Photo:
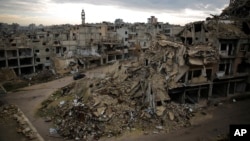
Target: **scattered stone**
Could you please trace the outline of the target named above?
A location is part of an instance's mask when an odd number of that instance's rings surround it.
[[[49,133],[53,135],[53,134],[57,134],[57,130],[54,128],[50,128],[49,131]]]
[[[51,122],[52,120],[52,118],[50,117],[46,117],[44,121],[47,122]]]
[[[156,106],[156,112],[157,116],[162,116],[166,108],[167,107],[162,106],[158,106],[157,108]]]
[[[165,129],[162,127],[164,126],[156,126],[156,129],[161,130]]]
[[[173,121],[175,117],[174,118],[174,114],[172,112],[168,112],[169,119],[172,121]]]
[[[236,99],[233,99],[234,104],[236,101]]]

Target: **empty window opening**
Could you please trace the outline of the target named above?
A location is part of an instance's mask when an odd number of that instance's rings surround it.
[[[28,48],[24,49],[19,49],[19,56],[32,56],[32,49]]]
[[[40,62],[40,58],[36,58],[36,62]]]
[[[45,51],[48,52],[49,52],[49,48],[46,48]]]
[[[35,67],[36,69],[36,71],[42,71],[44,66],[42,65],[44,64],[39,64]]]
[[[230,82],[229,85],[230,85],[229,90],[229,94],[234,94],[235,92],[235,82]]]
[[[122,59],[122,55],[117,55],[116,58],[117,60],[121,60]]]
[[[213,85],[213,87],[212,91],[213,95],[212,96],[216,98],[221,97],[223,97],[227,95],[227,87],[228,83],[222,83],[218,82],[218,83]]]
[[[6,67],[6,63],[4,59],[3,61],[0,61],[0,68],[2,68]]]
[[[231,74],[231,64],[230,63],[227,63],[223,64],[219,64],[219,71],[221,71],[225,72],[226,76],[227,75]]]
[[[188,80],[191,80],[192,78],[192,71],[189,71],[188,74]]]
[[[195,32],[201,32],[202,28],[202,24],[201,23],[199,24],[194,24]]]
[[[187,40],[187,44],[191,45],[193,42],[192,38],[189,37],[185,40]]]
[[[110,55],[109,57],[108,55],[108,61],[112,61],[115,60],[115,56]]]
[[[60,53],[60,47],[56,47],[56,53]]]
[[[15,50],[9,50],[11,51],[7,51],[7,57],[17,57],[17,51]]]
[[[31,58],[22,58],[24,59],[20,59],[20,65],[32,65],[33,61],[33,59]]]
[[[21,74],[29,74],[33,73],[33,67],[23,67],[25,68],[21,68]]]
[[[243,60],[237,67],[237,73],[243,73],[247,72],[247,68],[248,64]]]
[[[46,60],[50,60],[50,57],[46,57]]]
[[[207,77],[208,80],[212,80],[212,69],[206,69],[206,73]]]
[[[166,29],[163,31],[167,34],[170,34],[171,32],[171,30],[170,29]]]
[[[226,64],[219,64],[219,71],[225,71]]]
[[[244,22],[243,21],[242,28],[243,32],[246,34],[250,34],[250,25],[248,23]]]
[[[11,68],[12,67],[18,66],[18,60],[16,59],[10,59],[12,60],[8,60],[8,64]]]
[[[228,55],[234,55],[234,45],[233,44],[229,44],[228,48],[229,46],[228,51]]]
[[[174,101],[180,103],[184,103],[184,101],[182,101],[183,95],[185,89],[183,88],[177,88],[169,90],[168,89],[168,93],[172,101]]]
[[[221,46],[220,50],[222,51],[226,51],[227,49],[227,44],[221,44]]]
[[[245,92],[246,88],[246,83],[242,82],[237,82],[235,85],[235,93],[241,93]]]
[[[147,59],[145,59],[145,66],[148,66],[149,62],[149,60]]]
[[[198,90],[194,90],[190,91],[187,91],[185,97],[185,103],[187,103],[194,104],[198,102]]]
[[[59,44],[59,42],[58,41],[54,41],[54,44]]]
[[[246,47],[243,45],[240,47],[240,51],[246,51]]]
[[[59,34],[55,34],[56,39],[58,36],[59,38]]]
[[[39,50],[35,50],[35,53],[39,53],[41,51]]]
[[[5,56],[5,51],[4,50],[0,50],[0,58],[4,58]]]
[[[199,77],[201,74],[201,70],[194,70],[193,73],[193,77]]]
[[[63,52],[64,52],[68,49],[66,47],[63,47]]]

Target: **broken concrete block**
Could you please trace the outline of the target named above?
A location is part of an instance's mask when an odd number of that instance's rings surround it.
[[[156,108],[156,112],[157,116],[162,116],[166,108],[167,107],[161,106],[157,106]]]
[[[173,121],[175,117],[173,113],[169,111],[168,114],[170,120]]]
[[[100,107],[102,108],[97,108],[97,111],[95,112],[92,113],[97,117],[99,117],[99,116],[104,114],[106,109],[106,107]]]

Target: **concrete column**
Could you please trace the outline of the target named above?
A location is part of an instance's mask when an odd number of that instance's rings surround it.
[[[186,89],[183,94],[181,96],[181,103],[184,104],[185,104],[186,93]]]
[[[195,37],[195,27],[193,23],[192,26],[191,32],[192,36],[192,42],[195,43],[196,42]]]
[[[197,97],[197,102],[199,102],[200,98],[201,86],[199,86]]]
[[[108,58],[108,54],[106,57],[106,63],[110,62],[109,61]]]
[[[8,65],[8,60],[7,53],[6,49],[4,52],[6,64],[6,67],[10,67]]]
[[[236,86],[237,82],[235,82],[234,85],[234,95],[236,91]]]
[[[206,41],[205,38],[206,38],[204,29],[204,25],[202,23],[201,28],[201,32],[200,41],[204,43]]]
[[[229,93],[230,85],[230,81],[229,81],[227,86],[226,97],[228,97]]]
[[[22,68],[18,67],[18,75],[21,75],[21,69]]]
[[[103,57],[101,57],[100,60],[100,65],[103,65]]]
[[[212,97],[213,84],[212,82],[210,85],[209,83],[209,89],[208,96],[208,100],[211,96]]]
[[[33,72],[35,73],[36,72],[35,63],[34,49],[32,48],[31,50],[32,58]]]
[[[187,29],[185,28],[184,34],[185,38],[184,43],[186,46],[187,42]]]
[[[18,72],[20,76],[21,74],[21,67],[20,63],[19,50],[17,48],[16,52],[17,50],[17,54],[18,68]]]
[[[16,52],[17,50],[17,54],[18,66],[20,69],[20,61],[19,52],[17,48]]]
[[[122,60],[126,59],[125,58],[125,54],[123,52],[122,56]]]

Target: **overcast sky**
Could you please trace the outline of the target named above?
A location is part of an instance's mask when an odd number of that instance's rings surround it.
[[[222,9],[229,5],[229,0],[0,0],[0,22],[9,23],[18,23],[22,25],[27,25],[31,23],[48,25],[55,24],[81,24],[81,10],[84,9],[86,16],[86,23],[93,23],[105,21],[114,22],[116,18],[120,18],[127,22],[133,23],[134,22],[147,22],[147,18],[153,15],[157,17],[159,22],[168,22],[172,24],[179,24],[183,25],[190,22],[204,20],[212,14],[220,14]]]

